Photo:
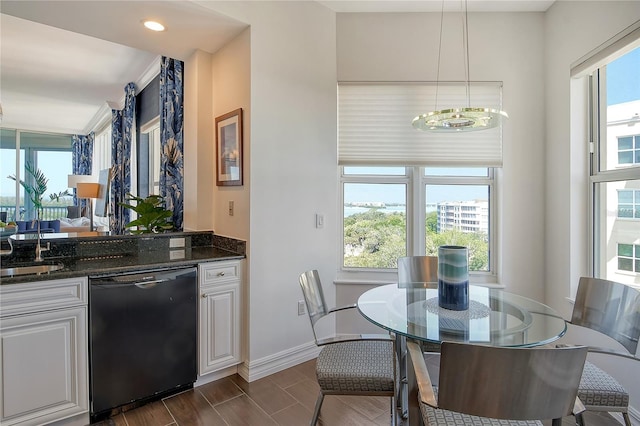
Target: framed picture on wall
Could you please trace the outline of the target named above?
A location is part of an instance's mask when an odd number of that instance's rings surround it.
[[[216,186],[241,186],[243,183],[243,142],[242,109],[240,108],[218,117],[215,119],[216,135]]]

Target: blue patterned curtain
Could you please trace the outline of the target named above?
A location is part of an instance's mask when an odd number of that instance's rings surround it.
[[[92,167],[93,151],[95,136],[93,131],[89,135],[72,135],[72,174],[77,175],[92,175]],[[73,192],[73,197],[74,205],[78,205],[81,209],[81,210],[87,206],[88,200],[86,199],[82,199],[79,204],[76,195],[76,190],[74,187]]]
[[[131,169],[130,164],[132,141],[132,137],[134,128],[135,112],[135,83],[128,83],[125,87],[125,103],[122,111],[112,110],[112,159],[113,175],[111,183],[110,199],[110,203],[112,207],[112,213],[110,217],[110,229],[113,234],[123,234],[125,230],[125,226],[130,220],[129,210],[121,207],[119,203],[125,202],[125,195],[131,191]]]
[[[184,62],[163,56],[161,61],[160,82],[160,96],[161,118],[160,122],[161,144],[160,195],[165,199],[166,208],[173,211],[173,224],[178,231],[183,229],[183,197],[184,181],[183,158],[183,101],[184,97],[183,74]]]

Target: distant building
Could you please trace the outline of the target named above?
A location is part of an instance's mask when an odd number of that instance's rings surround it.
[[[597,238],[603,243],[598,247],[606,252],[600,254],[598,268],[606,279],[612,280],[628,284],[640,284],[640,180],[628,180],[619,182],[612,182],[600,186],[600,211],[596,212],[600,218],[604,218],[603,225],[599,227]],[[628,167],[637,167],[640,162],[640,100],[607,106],[607,114],[606,147],[601,156],[603,169],[610,170]]]
[[[468,233],[483,233],[488,234],[489,226],[489,205],[488,200],[472,200],[470,201],[446,201],[437,204],[437,228],[438,232],[450,230],[457,230]]]

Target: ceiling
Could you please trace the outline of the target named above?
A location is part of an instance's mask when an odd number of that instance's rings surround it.
[[[159,69],[159,56],[164,55],[185,61],[197,48],[213,54],[248,26],[189,1],[12,1],[2,0],[0,4],[0,100],[3,113],[1,127],[66,134],[86,134],[98,120],[98,116],[108,111],[107,102],[120,104],[124,96],[124,86],[131,81],[139,84],[144,74],[158,75]],[[140,21],[151,17],[165,24],[167,31],[155,33],[145,29]]]
[[[141,84],[145,75],[158,73],[159,56],[163,55],[186,61],[196,49],[214,53],[245,29],[248,25],[213,11],[216,1],[198,0],[113,1],[105,0],[83,1],[16,1],[2,0],[0,8],[0,103],[3,113],[1,125],[6,128],[69,134],[86,134],[107,109],[107,102],[120,103],[123,98],[125,84],[131,81]],[[336,12],[395,12],[440,11],[443,5],[446,10],[460,10],[460,0],[368,1],[329,1],[318,2]],[[467,0],[470,12],[525,11],[541,12],[548,9],[554,0]],[[140,21],[151,18],[161,22],[168,28],[165,32],[155,33],[144,29]]]
[[[328,1],[317,1],[338,13],[355,12],[440,12],[444,6],[445,11],[460,11],[464,5],[463,0],[358,0],[326,0]],[[467,0],[468,12],[544,12],[553,4],[555,0]]]

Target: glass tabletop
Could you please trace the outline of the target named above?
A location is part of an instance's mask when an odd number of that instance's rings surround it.
[[[367,320],[387,330],[415,339],[432,342],[455,341],[497,346],[520,347],[529,347],[547,344],[556,340],[566,333],[566,322],[555,310],[534,300],[497,289],[469,285],[469,309],[464,311],[454,311],[438,307],[438,292],[436,287],[425,288],[423,283],[403,285],[393,284],[376,287],[362,294],[357,303],[358,309]]]

